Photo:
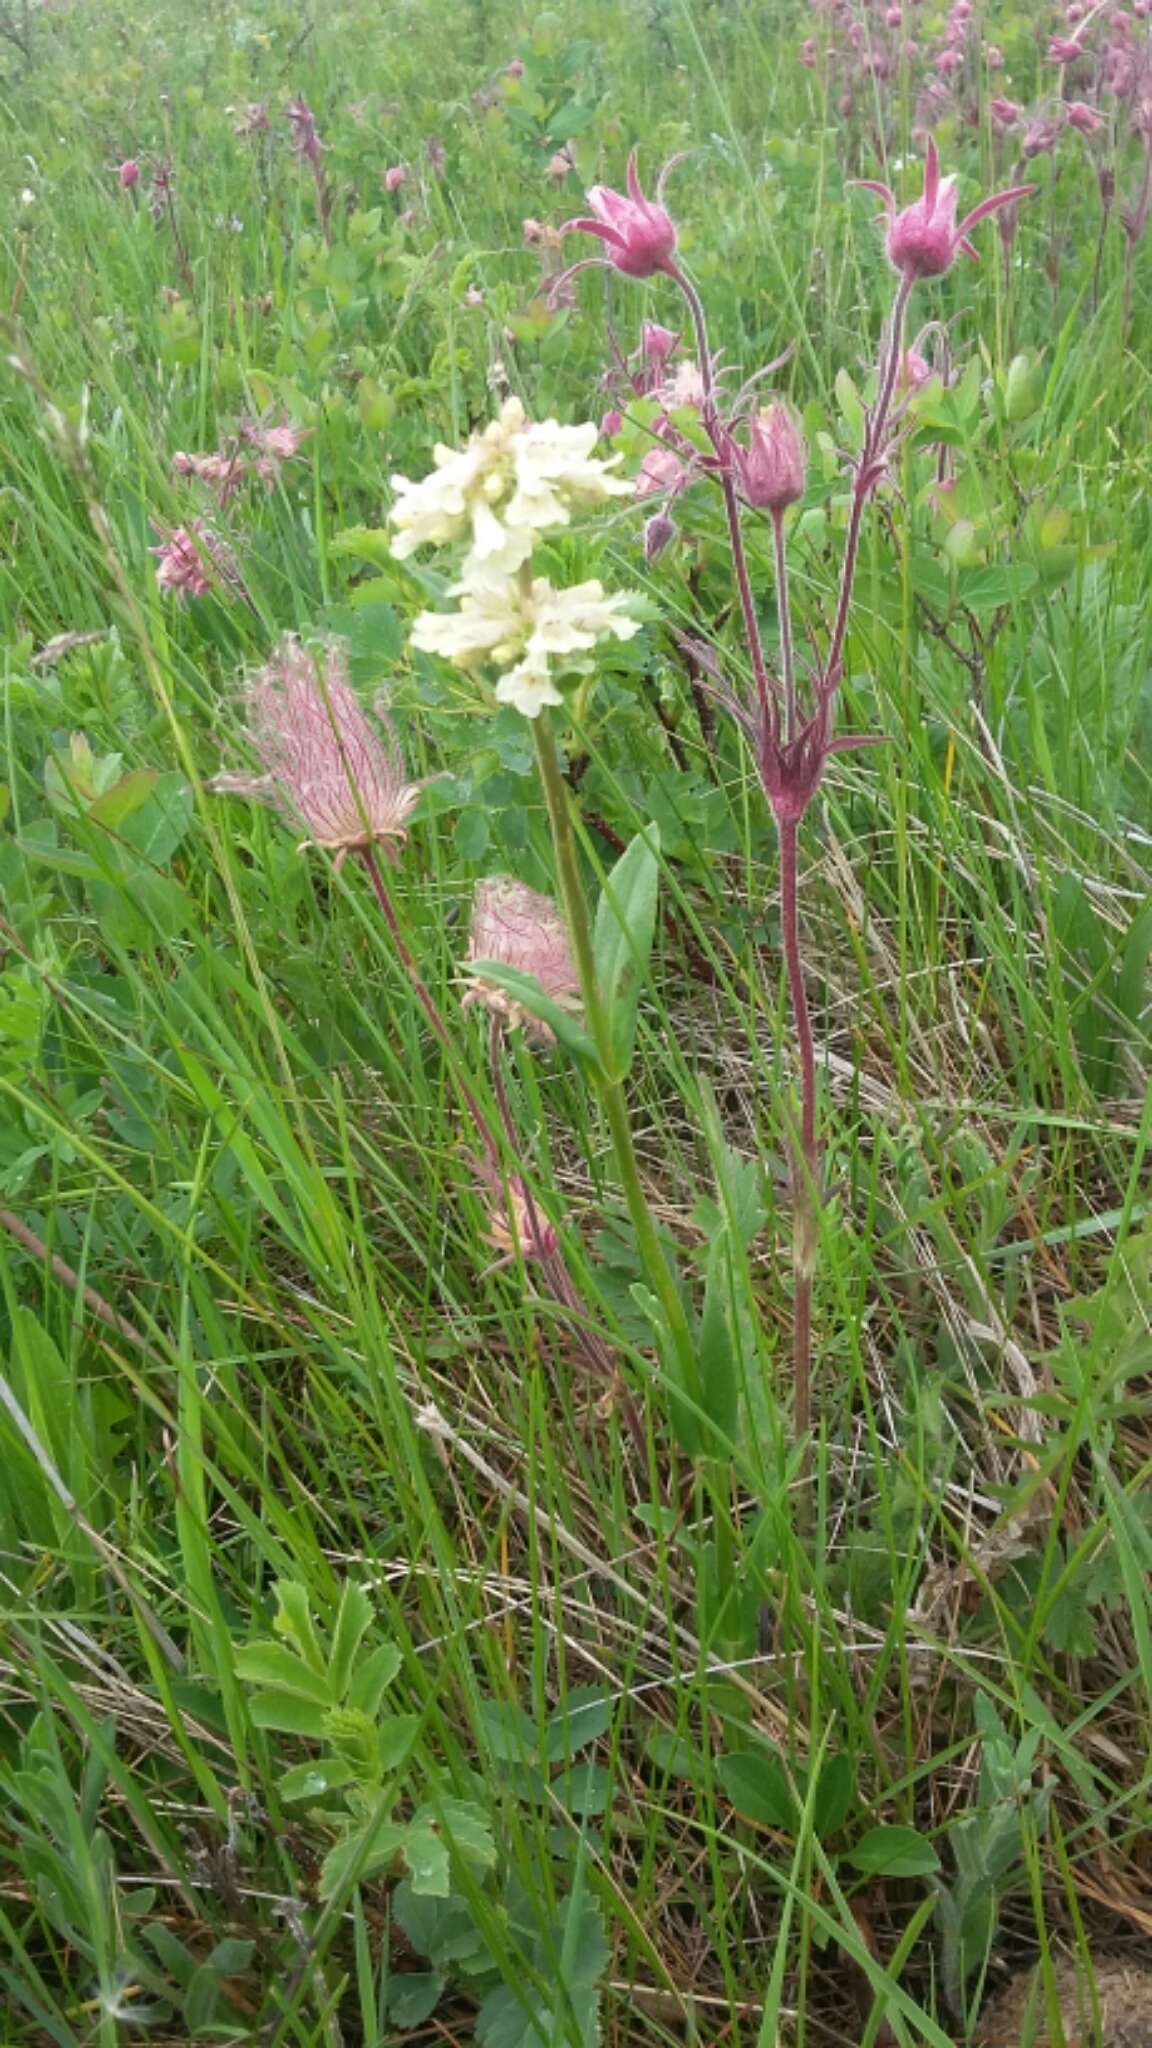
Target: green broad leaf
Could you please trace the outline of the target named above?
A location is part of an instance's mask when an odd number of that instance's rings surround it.
[[[653,823],[636,835],[605,880],[596,915],[593,938],[594,959],[599,998],[607,1018],[611,1065],[607,1078],[619,1082],[626,1078],[633,1060],[640,996],[653,944],[659,884],[659,831]]]
[[[417,1895],[446,1898],[450,1891],[450,1853],[446,1842],[432,1825],[413,1824],[405,1834],[402,1846],[403,1857],[409,1873],[413,1890]]]
[[[1027,563],[1014,563],[959,568],[956,581],[956,599],[961,607],[974,612],[993,611],[1014,603],[1035,587],[1038,581],[1037,571]]]
[[[346,1704],[374,1718],[378,1712],[384,1695],[399,1673],[402,1663],[402,1654],[396,1645],[389,1642],[382,1644],[372,1651],[356,1669],[347,1687]]]
[[[409,1757],[419,1734],[422,1718],[415,1713],[391,1716],[377,1732],[377,1757],[380,1770],[385,1773],[398,1769]]]
[[[599,1979],[608,1966],[611,1954],[598,1904],[579,1887],[560,1906],[553,1929],[531,1941],[528,1956],[533,1972],[517,1985],[501,1984],[487,1994],[477,2015],[475,2032],[480,2048],[571,2048],[572,2043],[591,2048],[599,2041]],[[549,1986],[543,1995],[535,1989],[535,1980]]]
[[[477,806],[462,811],[457,820],[453,834],[453,843],[455,850],[462,860],[473,862],[482,859],[490,843],[491,829],[489,812]]]
[[[285,1645],[271,1641],[260,1641],[237,1649],[234,1668],[239,1676],[247,1682],[307,1699],[325,1706],[336,1705],[327,1672],[314,1669]]]
[[[285,1800],[320,1799],[351,1782],[356,1776],[355,1766],[346,1758],[326,1757],[293,1767],[279,1780],[279,1788]]]
[[[764,1752],[744,1751],[722,1756],[717,1763],[716,1774],[726,1795],[738,1812],[752,1822],[795,1836],[799,1823],[798,1807],[781,1760]]]
[[[343,1701],[351,1680],[353,1663],[363,1638],[373,1619],[373,1607],[368,1595],[360,1585],[348,1580],[343,1588],[328,1657],[328,1679],[332,1696]]]
[[[147,802],[158,781],[157,770],[137,769],[126,774],[87,807],[87,819],[114,833]]]
[[[480,1870],[493,1868],[496,1860],[496,1848],[490,1824],[484,1809],[474,1802],[446,1796],[439,1804],[425,1803],[413,1817],[413,1825],[435,1830],[446,1845],[471,1865]]]
[[[552,1781],[551,1791],[569,1813],[586,1818],[599,1816],[606,1812],[612,1797],[613,1779],[611,1771],[603,1765],[582,1762]]]
[[[445,1986],[445,1978],[433,1972],[405,1972],[391,1975],[389,1979],[387,2005],[388,2018],[393,2025],[406,2031],[421,2027],[429,2018],[442,1996]]]
[[[255,1940],[225,1937],[216,1944],[207,1959],[207,1965],[221,1978],[237,1975],[249,1967],[256,1948]]]
[[[295,1646],[295,1651],[318,1677],[324,1676],[327,1698],[336,1696],[327,1674],[327,1658],[312,1614],[308,1591],[301,1583],[280,1579],[275,1587],[279,1605],[272,1624],[278,1637],[285,1637]]]
[[[393,1894],[394,1917],[418,1954],[431,1960],[438,1971],[445,1971],[453,1965],[465,1968],[474,1967],[487,1957],[487,1946],[465,1901],[456,1894],[443,1901],[415,1894],[409,1879],[403,1879]]]
[[[178,771],[170,771],[153,778],[153,785],[144,802],[123,821],[120,835],[142,859],[157,867],[165,867],[185,839],[194,817],[195,805],[193,793],[185,777]]]
[[[515,999],[529,1015],[534,1016],[549,1027],[557,1040],[584,1066],[594,1068],[599,1065],[592,1040],[572,1014],[546,995],[537,979],[496,961],[479,960],[468,962],[469,977],[492,984]]]
[[[812,1801],[813,1830],[822,1841],[839,1834],[856,1805],[856,1788],[855,1777],[849,1757],[842,1752],[827,1758],[820,1768]]]
[[[330,1851],[322,1866],[319,1883],[319,1896],[326,1900],[342,1893],[351,1883],[364,1881],[391,1867],[403,1850],[408,1830],[403,1823],[384,1817],[352,1830]]]
[[[844,419],[848,427],[853,446],[858,447],[862,443],[865,420],[865,407],[856,386],[847,371],[842,368],[837,372],[834,384],[835,395]]]
[[[208,2029],[215,2019],[220,1997],[220,1977],[208,1962],[198,1968],[189,1983],[182,2002],[182,2017],[189,2034],[194,2037]]]
[[[543,1754],[553,1764],[568,1760],[605,1734],[611,1723],[615,1709],[615,1702],[612,1694],[601,1687],[571,1688],[564,1703],[550,1719],[544,1733]]]
[[[855,1870],[872,1875],[898,1877],[930,1876],[941,1868],[940,1857],[931,1842],[914,1828],[896,1825],[881,1825],[868,1830],[848,1853],[846,1859]]]
[[[327,1721],[327,1709],[316,1702],[282,1691],[257,1692],[250,1701],[249,1711],[254,1725],[264,1729],[320,1740],[324,1737]]]

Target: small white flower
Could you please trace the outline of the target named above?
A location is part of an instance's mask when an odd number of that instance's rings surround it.
[[[533,721],[545,706],[559,706],[563,700],[549,672],[546,655],[530,654],[501,677],[496,686],[495,695],[497,702],[511,705],[527,718]]]

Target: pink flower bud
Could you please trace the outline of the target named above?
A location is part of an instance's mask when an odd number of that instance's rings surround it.
[[[962,68],[964,60],[962,55],[955,49],[945,49],[939,53],[935,61],[935,67],[940,74],[945,76],[953,74]]]
[[[610,439],[621,431],[624,423],[622,413],[616,409],[610,409],[604,413],[600,421],[600,433],[602,437]]]
[[[520,78],[524,75],[525,67],[523,60],[518,57],[510,61],[506,68],[505,75],[515,80]]]
[[[1067,123],[1083,136],[1089,138],[1099,133],[1105,124],[1101,115],[1087,103],[1083,101],[1072,101],[1067,104]]]
[[[998,70],[1003,68],[1005,59],[999,46],[989,44],[984,47],[984,59],[989,70]]]
[[[124,190],[130,190],[136,186],[140,177],[140,168],[138,162],[132,159],[127,159],[119,165],[117,174],[120,188]]]
[[[998,130],[1007,131],[1019,121],[1021,109],[1017,103],[1006,97],[999,96],[992,99],[989,104],[989,112],[992,123]]]
[[[386,191],[390,193],[402,188],[407,183],[407,170],[402,164],[396,164],[386,170],[384,176],[384,186]]]
[[[480,309],[485,303],[483,291],[472,285],[466,291],[464,295],[464,304],[470,309]]]
[[[780,513],[802,496],[805,488],[807,453],[804,439],[789,407],[782,400],[774,400],[756,414],[750,423],[747,449],[731,443],[737,486],[746,503],[755,508]]]
[[[652,565],[677,537],[677,527],[668,513],[662,510],[652,515],[645,523],[643,540],[645,563]]]
[[[1053,37],[1049,42],[1047,54],[1048,61],[1060,67],[1076,61],[1083,55],[1083,46],[1073,38]]]
[[[806,68],[813,69],[817,66],[819,53],[816,38],[807,38],[801,45],[799,53],[801,62]]]
[[[913,393],[923,388],[935,374],[931,365],[915,346],[910,346],[902,355],[898,371],[897,388],[908,393]]]
[[[641,348],[643,355],[649,363],[659,367],[665,364],[678,345],[679,334],[655,322],[644,322],[641,331]]]
[[[886,25],[892,28],[897,28],[901,25],[903,17],[901,7],[897,5],[887,7],[884,18]]]

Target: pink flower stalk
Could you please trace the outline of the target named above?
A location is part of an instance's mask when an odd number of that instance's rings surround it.
[[[637,152],[635,147],[629,155],[626,177],[627,196],[601,185],[591,187],[586,195],[592,211],[591,216],[579,217],[565,224],[562,233],[580,232],[592,234],[604,243],[606,264],[632,277],[647,278],[667,269],[678,245],[675,225],[662,203],[663,187],[675,158],[666,163],[658,177],[654,199],[648,200],[640,185],[637,170]]]
[[[395,164],[386,170],[384,176],[384,187],[387,192],[394,192],[403,187],[407,182],[408,172],[403,164]]]
[[[260,773],[220,773],[209,785],[216,793],[243,795],[271,805],[292,825],[304,824],[308,835],[303,845],[315,845],[335,854],[338,868],[350,852],[368,853],[379,844],[389,853],[407,838],[406,825],[425,784],[408,782],[394,729],[378,705],[376,726],[368,720],[349,682],[345,649],[331,641],[319,656],[289,634],[281,640],[269,664],[245,679],[243,690],[247,737],[260,765]]]
[[[506,875],[482,879],[476,890],[466,958],[470,985],[464,1004],[481,1003],[511,1028],[524,1027],[528,1035],[550,1043],[554,1036],[549,1026],[526,1010],[515,998],[482,974],[483,963],[497,964],[536,978],[547,997],[568,1010],[579,1008],[580,985],[564,922],[553,900]]]
[[[955,177],[940,179],[938,153],[933,138],[929,138],[926,152],[923,196],[899,211],[889,186],[873,179],[856,181],[865,189],[877,192],[882,198],[887,221],[886,252],[893,266],[909,283],[946,274],[961,251],[975,260],[978,254],[968,238],[972,228],[992,212],[1030,195],[1035,189],[1031,184],[1012,188],[987,197],[957,223],[956,218],[957,194]]]
[[[169,532],[160,544],[149,550],[158,558],[156,576],[158,587],[172,592],[182,602],[192,597],[202,597],[223,586],[237,580],[225,543],[209,529],[202,519],[198,518]]]
[[[120,190],[130,190],[136,187],[141,175],[139,163],[133,159],[126,159],[120,163],[117,174]]]
[[[736,486],[746,505],[780,514],[804,495],[808,454],[805,442],[789,406],[776,398],[755,414],[749,425],[748,447],[731,442],[731,453]]]

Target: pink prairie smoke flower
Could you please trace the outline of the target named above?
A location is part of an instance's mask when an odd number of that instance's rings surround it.
[[[521,78],[525,71],[525,65],[523,60],[518,57],[511,60],[505,70],[505,75],[515,80]]]
[[[117,174],[120,190],[130,190],[136,187],[140,178],[140,165],[135,159],[127,159],[120,163]]]
[[[545,175],[558,184],[562,184],[576,167],[568,147],[564,146],[552,155],[546,167]]]
[[[1003,132],[1015,126],[1020,118],[1021,110],[1019,104],[1004,96],[996,96],[989,103],[989,114],[993,126]]]
[[[386,191],[390,193],[402,188],[406,184],[408,175],[405,166],[397,163],[386,170],[384,176],[384,186]]]
[[[224,586],[237,583],[236,572],[225,543],[200,518],[169,532],[160,544],[149,550],[158,558],[156,576],[158,587],[174,593],[179,600],[204,596]]]
[[[742,498],[751,507],[779,514],[804,495],[808,450],[790,408],[782,400],[773,400],[755,414],[749,424],[749,440],[746,448],[733,441],[731,447],[734,480]]]
[[[379,704],[375,725],[369,720],[349,682],[346,651],[333,641],[318,654],[289,634],[281,640],[270,662],[243,681],[242,690],[248,740],[260,766],[261,773],[219,773],[208,786],[216,793],[243,795],[271,805],[293,826],[304,825],[308,834],[302,846],[315,845],[335,854],[338,868],[349,853],[381,845],[389,852],[407,839],[406,825],[425,783],[408,781],[394,728]]]
[[[610,439],[621,431],[624,422],[622,413],[615,409],[611,409],[603,414],[600,421],[600,433],[602,437]]]
[[[604,263],[634,278],[647,278],[667,269],[677,246],[677,231],[661,200],[668,171],[678,159],[670,159],[658,176],[654,199],[647,198],[640,185],[637,170],[637,152],[635,147],[629,155],[626,174],[627,194],[596,184],[586,192],[592,215],[577,218],[565,224],[562,233],[582,232],[594,235],[604,244]]]
[[[1048,44],[1047,58],[1050,63],[1061,67],[1079,60],[1084,54],[1083,45],[1074,38],[1053,37]]]
[[[1103,117],[1085,101],[1072,101],[1067,104],[1067,123],[1085,138],[1092,138],[1100,132],[1104,125]]]
[[[677,491],[683,488],[687,480],[686,466],[677,453],[667,447],[652,447],[645,455],[636,479],[635,498],[641,499],[667,491]]]
[[[816,68],[819,58],[819,49],[816,39],[811,37],[804,40],[800,47],[799,55],[801,63],[807,68],[812,69]]]
[[[897,390],[903,393],[912,394],[923,388],[936,374],[929,362],[913,344],[902,353],[897,376]]]
[[[483,962],[503,966],[534,978],[549,998],[563,1008],[575,1011],[579,1006],[580,985],[563,919],[552,900],[509,876],[486,877],[477,884],[465,964],[470,984],[464,1005],[478,1002],[513,1028],[523,1026],[529,1035],[551,1043],[554,1032],[496,983],[483,977]]]
[[[325,148],[318,135],[315,116],[308,103],[302,95],[287,105],[284,111],[284,118],[291,124],[293,131],[293,146],[300,157],[317,164]]]
[[[976,260],[978,254],[968,238],[973,227],[992,212],[1030,195],[1036,189],[1031,184],[1012,188],[985,198],[960,221],[956,221],[957,194],[955,177],[940,179],[938,152],[931,136],[927,144],[923,193],[920,198],[898,211],[891,188],[876,180],[861,180],[856,183],[882,196],[887,223],[886,250],[890,263],[909,283],[946,274],[961,251]]]

